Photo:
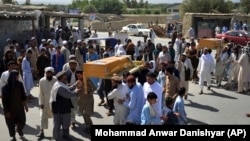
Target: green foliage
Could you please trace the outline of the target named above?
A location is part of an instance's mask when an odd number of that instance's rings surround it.
[[[12,4],[12,0],[2,0],[3,3],[6,4],[4,3],[11,4]]]
[[[148,1],[146,0],[144,3],[144,0],[138,0],[140,1],[136,0],[123,0],[123,2],[126,6],[128,8],[147,8],[148,6]]]
[[[197,13],[210,13],[208,12],[215,13],[230,13],[233,7],[233,5],[232,1],[228,0],[183,0],[182,4],[181,5],[180,12],[181,10],[181,16],[183,16],[186,12]]]
[[[153,14],[161,14],[161,11],[160,10],[157,10],[153,11]]]
[[[151,14],[151,10],[147,9],[145,10],[145,14]]]
[[[242,0],[240,1],[241,5],[242,8],[244,13],[249,14],[250,12],[250,0]]]
[[[98,11],[94,5],[92,4],[88,4],[90,5],[86,5],[83,9],[83,12],[86,13],[97,13]]]
[[[111,13],[120,15],[121,14],[124,12],[125,8],[124,4],[118,0],[92,0],[91,2],[94,6],[95,4],[95,6],[99,13]]]

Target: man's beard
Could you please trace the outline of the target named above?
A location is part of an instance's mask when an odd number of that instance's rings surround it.
[[[49,81],[51,81],[53,77],[51,76],[46,76],[46,79]]]

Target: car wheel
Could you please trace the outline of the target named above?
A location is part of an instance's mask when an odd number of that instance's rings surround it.
[[[143,33],[141,32],[139,32],[138,36],[142,37],[143,35]]]

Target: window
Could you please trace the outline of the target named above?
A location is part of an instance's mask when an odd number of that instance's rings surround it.
[[[230,36],[236,36],[236,32],[228,32],[227,35]]]
[[[133,28],[133,25],[128,25],[128,28]]]

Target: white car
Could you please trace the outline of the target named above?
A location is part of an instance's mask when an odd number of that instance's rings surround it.
[[[131,35],[142,36],[148,36],[148,35],[150,31],[151,30],[147,28],[142,24],[129,24],[127,25],[122,27],[122,28],[121,32],[125,32]]]

